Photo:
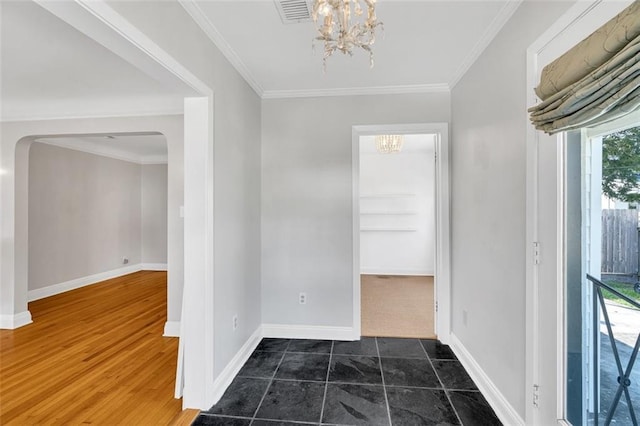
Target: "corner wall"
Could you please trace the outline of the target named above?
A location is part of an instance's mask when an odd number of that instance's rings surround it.
[[[141,165],[41,143],[32,143],[29,154],[29,260],[28,287],[30,291],[124,267],[122,257],[128,258],[131,265],[142,263],[141,250],[142,235],[141,218]]]
[[[526,49],[573,3],[561,2],[525,1],[467,73],[452,91],[452,332],[521,419],[525,419],[525,404],[529,397],[526,389],[525,350],[526,345],[525,226],[527,101],[526,96]]]
[[[167,192],[168,176],[168,167],[164,164],[146,164],[141,166],[141,221],[142,227],[141,260],[143,264],[167,264],[167,259],[168,196]]]

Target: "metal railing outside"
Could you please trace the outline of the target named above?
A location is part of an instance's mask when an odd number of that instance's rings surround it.
[[[623,394],[624,394],[633,426],[638,426],[638,423],[629,390],[631,383],[630,376],[640,348],[640,330],[626,368],[623,368],[616,341],[614,337],[609,317],[602,290],[606,290],[640,310],[640,304],[637,300],[632,299],[587,273],[587,278],[593,285],[597,297],[593,297],[593,336],[594,342],[598,342],[600,330],[600,317],[598,314],[598,304],[599,302],[604,319],[618,371],[618,386],[614,397],[608,410],[604,425],[609,426]],[[599,390],[600,385],[598,380],[599,350],[598,345],[594,345],[594,378],[593,383],[595,411],[598,411],[599,403]],[[599,422],[598,412],[595,412],[593,420],[594,426],[598,426]]]

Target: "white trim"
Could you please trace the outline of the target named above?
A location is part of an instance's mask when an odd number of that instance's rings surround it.
[[[87,276],[74,279],[42,288],[31,290],[29,290],[27,295],[29,302],[41,299],[69,291],[101,282],[107,280],[140,271],[142,270],[142,263],[128,266]]]
[[[228,387],[261,341],[262,335],[262,330],[259,326],[252,335],[247,340],[218,376],[213,385],[212,400],[211,405],[202,408],[207,409],[219,401]]]
[[[50,116],[4,116],[0,117],[0,123],[4,123],[30,121],[70,120],[81,119],[108,118],[138,117],[161,116],[166,116],[183,115],[183,110],[164,110],[162,111],[120,112],[111,112],[95,114],[90,114],[74,115],[74,114]]]
[[[33,141],[35,142],[55,146],[62,148],[114,159],[141,165],[162,164],[168,164],[168,155],[156,155],[142,156],[123,150],[110,148],[107,146],[92,146],[84,144],[77,144],[58,138],[38,138]],[[166,145],[166,136],[165,143]]]
[[[247,67],[235,51],[224,38],[198,4],[193,0],[178,0],[178,2],[185,10],[230,63],[252,88],[258,96],[262,96],[264,90],[260,84]]]
[[[360,273],[366,275],[382,275],[405,276],[434,276],[435,274],[433,270],[422,270],[414,269],[416,270],[406,269],[390,269],[370,268],[362,266]]]
[[[497,35],[504,26],[513,15],[523,0],[513,0],[505,3],[501,9],[484,32],[473,48],[465,58],[459,67],[458,67],[449,83],[450,88],[455,87]]]
[[[180,337],[181,326],[181,322],[179,321],[166,321],[165,323],[163,335],[165,337]]]
[[[0,315],[0,329],[16,329],[25,325],[32,323],[32,318],[29,310],[13,315]]]
[[[184,135],[184,163],[190,165],[184,169],[184,238],[184,277],[183,306],[181,319],[180,358],[183,371],[179,368],[176,383],[183,383],[183,409],[188,408],[208,409],[212,404],[215,378],[214,359],[214,334],[215,330],[214,303],[214,166],[213,158],[214,146],[214,100],[212,95],[208,97],[185,98]]]
[[[449,85],[445,83],[438,83],[436,84],[410,85],[383,86],[352,88],[318,89],[284,90],[267,90],[262,93],[262,99],[302,98],[311,97],[350,96],[373,95],[405,94],[426,93],[449,93],[450,89]]]
[[[438,339],[448,345],[451,328],[450,239],[450,197],[449,184],[450,180],[449,161],[448,123],[429,123],[425,124],[376,125],[352,126],[352,235],[353,327],[355,335],[359,337],[361,331],[360,248],[359,173],[360,151],[359,146],[360,136],[392,132],[396,134],[435,134],[436,170],[436,254],[434,278],[436,297],[434,297],[435,327]],[[439,309],[435,308],[436,302]]]
[[[500,420],[503,424],[512,426],[521,425],[525,425],[524,419],[520,417],[518,413],[482,368],[453,332],[451,338],[450,346],[460,362],[478,387],[482,394],[493,409]]]
[[[148,271],[167,271],[168,269],[168,264],[166,263],[141,263],[141,270]]]
[[[269,338],[302,339],[340,340],[345,341],[351,341],[360,339],[360,334],[354,334],[354,328],[350,327],[321,326],[311,325],[266,324],[262,324],[262,336]]]

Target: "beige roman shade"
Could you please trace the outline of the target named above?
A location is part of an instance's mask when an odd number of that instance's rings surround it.
[[[640,0],[636,1],[592,34],[543,69],[539,86],[534,90],[543,102],[529,109],[531,121],[536,128],[550,134],[568,130],[594,126],[613,120],[640,109]]]

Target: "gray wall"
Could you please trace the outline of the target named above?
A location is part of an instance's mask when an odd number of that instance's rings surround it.
[[[214,246],[215,254],[214,276],[215,282],[214,309],[215,314],[214,347],[214,375],[218,375],[261,324],[260,285],[260,132],[261,125],[260,99],[185,11],[177,2],[109,1],[109,5],[215,91],[214,103],[215,213]],[[238,330],[232,330],[232,317],[237,314],[239,321]]]
[[[523,419],[525,415],[525,363],[525,246],[526,130],[528,124],[526,110],[526,49],[572,4],[563,2],[533,2],[525,1],[452,92],[452,330]],[[463,323],[463,311],[467,311],[467,322]]]
[[[430,94],[332,97],[271,100],[263,100],[262,117],[262,317],[263,323],[351,327],[353,322],[352,239],[352,125],[361,125],[444,122],[450,120],[450,99],[447,93]],[[307,292],[307,305],[298,305],[299,292]]]
[[[30,150],[29,167],[29,291],[122,267],[122,257],[128,257],[130,264],[141,263],[141,165],[39,143],[33,143]]]
[[[145,263],[167,264],[167,235],[168,217],[167,213],[168,197],[167,189],[168,177],[168,168],[166,164],[159,164],[155,165],[145,165],[141,166],[141,224],[142,230],[141,253],[141,261]]]

